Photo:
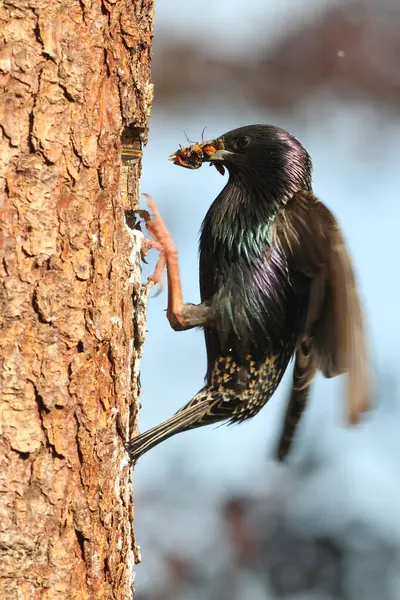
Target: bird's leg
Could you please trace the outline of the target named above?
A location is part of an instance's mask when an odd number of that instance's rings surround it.
[[[150,196],[146,195],[148,199],[148,205],[154,215],[152,216],[146,211],[142,211],[142,215],[145,220],[147,229],[156,242],[160,246],[163,258],[167,267],[168,285],[168,301],[167,316],[171,326],[175,330],[184,330],[199,326],[203,326],[209,323],[211,319],[211,308],[206,304],[195,305],[183,303],[182,289],[179,271],[178,256],[177,249],[167,228],[160,214],[157,206]]]

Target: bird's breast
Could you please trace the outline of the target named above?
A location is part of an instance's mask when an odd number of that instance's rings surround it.
[[[208,283],[211,293],[207,299],[211,298],[216,318],[216,326],[222,344],[233,345],[250,348],[254,346],[266,349],[269,347],[271,352],[280,352],[283,347],[297,339],[305,305],[300,289],[297,274],[293,272],[287,260],[278,247],[271,246],[268,239],[261,240],[259,236],[257,244],[247,244],[243,242],[233,250],[228,247],[215,247],[216,252],[203,265],[202,276]],[[208,285],[202,285],[203,290]]]

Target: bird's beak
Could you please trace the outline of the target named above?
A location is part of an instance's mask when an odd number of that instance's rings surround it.
[[[220,162],[227,160],[232,153],[225,149],[224,142],[223,138],[220,138],[205,142],[204,142],[199,146],[202,148],[203,154],[203,160],[211,162],[217,161]]]
[[[206,156],[204,160],[207,161],[225,161],[230,159],[228,158],[234,154],[234,153],[224,149],[219,149],[214,152],[214,153],[207,155]]]

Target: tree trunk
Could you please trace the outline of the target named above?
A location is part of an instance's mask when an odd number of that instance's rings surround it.
[[[5,0],[0,7],[0,319],[0,383],[1,387],[0,418],[0,599],[130,599],[133,593],[133,564],[138,555],[134,540],[131,471],[122,444],[132,435],[139,391],[138,366],[145,328],[145,313],[149,287],[141,284],[140,244],[143,236],[126,222],[126,212],[136,207],[141,144],[146,141],[148,117],[152,99],[150,60],[153,20],[153,0]]]

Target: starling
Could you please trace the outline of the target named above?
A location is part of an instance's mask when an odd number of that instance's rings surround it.
[[[207,370],[204,387],[182,408],[170,418],[129,441],[127,450],[133,462],[150,449],[177,433],[217,422],[237,423],[255,416],[267,402],[279,384],[290,360],[294,356],[293,383],[276,456],[282,461],[289,452],[294,432],[307,401],[312,380],[318,369],[327,378],[347,372],[347,388],[348,422],[356,423],[369,404],[368,361],[362,314],[352,267],[338,223],[326,206],[312,192],[312,165],[310,157],[299,141],[283,129],[268,125],[251,125],[230,131],[214,140],[178,150],[172,157],[175,163],[188,168],[198,168],[207,161],[222,173],[227,169],[229,174],[228,182],[209,208],[202,225],[200,240],[200,278],[201,304],[183,304],[177,250],[154,202],[150,198],[149,205],[153,215],[141,210],[156,247],[161,250],[158,276],[166,264],[168,279],[168,318],[173,330],[185,330],[195,327],[203,327],[207,352]]]

